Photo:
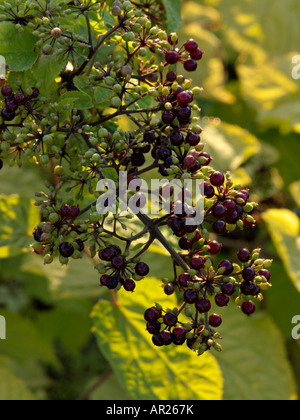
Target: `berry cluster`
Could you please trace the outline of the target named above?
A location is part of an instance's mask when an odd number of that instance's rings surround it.
[[[7,21],[19,31],[31,34],[38,57],[35,66],[39,66],[49,54],[53,56],[51,63],[61,64],[61,69],[51,86],[44,86],[42,80],[32,89],[31,76],[22,78],[24,86],[11,74],[9,56],[7,81],[0,81],[3,100],[0,147],[1,159],[8,159],[10,165],[26,161],[50,170],[52,182],[46,182],[46,191],[36,193],[36,205],[40,208],[42,221],[35,229],[33,250],[44,257],[45,264],[50,264],[57,257],[62,264],[68,264],[69,260],[82,258],[84,252],[92,259],[101,278],[99,284],[108,288],[112,297],[121,287],[130,292],[136,291],[136,282],[148,275],[150,269],[141,258],[157,239],[169,253],[174,270],[174,279],[163,284],[166,295],[176,294],[182,304],[178,309],[164,311],[158,304],[146,311],[145,319],[155,345],[181,344],[185,343],[200,354],[212,347],[219,349],[217,328],[222,324],[221,316],[211,311],[212,303],[223,308],[235,294],[237,304],[247,316],[255,311],[255,302],[262,300],[262,292],[270,286],[269,261],[260,258],[259,251],[240,250],[237,263],[219,258],[222,248],[220,237],[235,230],[255,227],[253,212],[255,206],[248,190],[232,182],[230,175],[217,172],[211,166],[213,159],[205,150],[201,137],[199,98],[202,88],[193,87],[192,80],[180,72],[178,63],[182,64],[186,74],[196,71],[204,53],[192,38],[180,46],[177,34],[168,34],[158,25],[164,15],[162,1],[140,6],[127,0],[78,2],[35,2],[24,0],[22,6],[12,6],[6,2],[0,6],[0,21]],[[193,203],[196,199],[191,192],[182,190],[178,195],[172,185],[161,186],[158,205],[161,209],[166,200],[164,192],[168,192],[170,207],[166,214],[152,219],[142,212],[146,205],[146,192],[142,188],[142,174],[155,179],[155,172],[159,178],[168,178],[181,184],[186,180],[197,180],[204,199],[204,218],[202,224],[191,224],[193,205],[187,206],[187,198]],[[114,193],[117,206],[120,202],[119,176],[121,171],[128,173],[128,196],[135,189],[136,207],[142,211],[135,214],[109,210],[109,197],[103,200],[105,211],[100,213],[97,205],[102,194],[97,187],[100,180],[113,181],[117,191],[107,187],[103,194]],[[165,229],[178,238],[179,252],[173,248],[160,229]],[[130,131],[119,128],[120,117],[128,119]],[[94,25],[99,10],[106,16]],[[181,312],[190,318],[190,322],[181,322]],[[136,216],[143,225],[128,223]],[[65,23],[79,18],[80,26]]]
[[[271,275],[268,269],[272,262],[260,258],[260,250],[256,249],[251,253],[246,249],[241,249],[237,255],[239,264],[223,259],[216,267],[211,254],[211,250],[215,253],[220,250],[219,243],[213,242],[208,246],[203,246],[201,251],[192,257],[189,255],[185,256],[185,260],[191,269],[175,278],[173,282],[165,283],[164,290],[167,295],[173,295],[177,289],[181,295],[183,302],[180,308],[175,308],[171,310],[163,311],[160,304],[145,311],[145,319],[147,323],[147,330],[153,337],[153,343],[157,346],[173,344],[180,345],[186,343],[189,348],[194,350],[201,354],[214,347],[219,352],[222,346],[216,341],[222,337],[215,329],[220,327],[222,323],[222,316],[214,312],[210,313],[214,304],[218,307],[226,307],[229,303],[231,297],[235,297],[235,302],[241,309],[243,313],[249,316],[255,312],[256,306],[253,300],[262,301],[262,292],[272,286],[269,282]],[[180,314],[184,311],[185,316],[190,318],[191,322],[180,322]]]
[[[136,284],[132,277],[137,280],[140,280],[149,274],[149,269],[148,265],[142,262],[127,261],[119,246],[115,245],[112,245],[99,251],[99,257],[102,261],[109,262],[101,269],[105,272],[100,279],[100,284],[111,290],[118,289],[122,286],[127,292],[132,292],[136,289]]]
[[[1,88],[1,93],[5,100],[5,107],[1,111],[1,117],[4,122],[9,121],[9,122],[15,119],[17,115],[17,112],[20,106],[29,106],[30,102],[34,99],[38,98],[39,94],[39,90],[37,88],[33,88],[29,90],[29,94],[26,95],[21,91],[13,94],[13,90],[10,86],[6,85]]]

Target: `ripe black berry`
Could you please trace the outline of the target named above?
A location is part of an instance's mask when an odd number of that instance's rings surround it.
[[[198,47],[195,51],[191,52],[191,54],[190,55],[192,59],[198,61],[202,59],[204,52],[199,48]]]
[[[69,212],[70,216],[72,219],[76,219],[80,214],[80,208],[77,206],[71,206]]]
[[[223,185],[225,181],[225,175],[220,172],[215,172],[210,176],[210,180],[211,184],[217,187],[218,187]]]
[[[175,289],[174,284],[170,283],[169,282],[166,286],[165,284],[164,291],[167,296],[168,296],[172,295],[175,291]]]
[[[181,146],[184,142],[184,138],[181,132],[175,132],[171,134],[170,139],[171,143],[175,146]]]
[[[7,86],[3,86],[1,90],[2,95],[6,97],[8,97],[12,95],[13,93],[13,91],[11,87],[6,85]]]
[[[176,51],[171,51],[167,53],[166,52],[165,59],[167,63],[168,64],[172,65],[176,64],[179,60],[179,57]]]
[[[210,311],[211,307],[211,303],[209,299],[201,298],[196,302],[195,306],[197,310],[201,313],[206,313]]]
[[[220,293],[215,296],[215,302],[217,306],[222,307],[227,306],[229,302],[229,297],[226,295],[222,293]]]
[[[163,330],[160,334],[159,333],[161,341],[163,344],[163,345],[167,346],[171,344],[172,344],[173,338],[171,332],[167,330]]]
[[[246,281],[242,282],[240,287],[241,293],[245,295],[246,296],[252,296],[255,291],[256,290],[255,285],[253,282],[249,281]]]
[[[220,204],[217,204],[217,205],[213,207],[212,212],[213,216],[218,219],[222,219],[225,215],[225,213],[226,211],[224,206]]]
[[[148,322],[146,328],[149,333],[153,335],[156,334],[158,334],[160,332],[161,324],[157,321],[153,322]]]
[[[263,269],[259,271],[259,273],[262,277],[263,275],[267,280],[268,282],[271,278],[271,274],[268,270],[264,269]]]
[[[65,242],[60,245],[59,249],[61,256],[67,258],[71,257],[74,253],[74,248],[72,244],[71,243]]]
[[[222,268],[226,270],[222,273],[226,276],[227,276],[233,273],[234,269],[233,264],[228,260],[224,260],[220,262],[218,266],[219,269]]]
[[[191,114],[191,109],[188,105],[188,107],[182,107],[178,108],[177,113],[177,117],[180,123],[185,124],[189,123],[190,122]]]
[[[244,263],[249,261],[251,257],[250,254],[249,250],[248,250],[244,248],[244,249],[239,250],[238,254],[237,255],[237,256],[239,260],[240,261]]]
[[[155,142],[156,136],[155,138],[155,133],[154,133],[150,131],[144,134],[144,140],[146,143],[150,143],[151,144]]]
[[[178,278],[177,281],[179,285],[179,286],[183,287],[187,287],[189,282],[192,280],[191,276],[189,275],[190,274],[185,273],[181,274]]]
[[[177,316],[175,314],[171,313],[167,313],[163,318],[164,324],[168,326],[175,326],[177,324],[178,320]]]
[[[41,242],[41,237],[43,234],[43,230],[39,228],[34,232],[34,238],[36,242]]]
[[[204,196],[207,198],[211,198],[215,195],[215,191],[214,189],[209,183],[205,182],[204,185]]]
[[[236,211],[237,206],[235,202],[231,200],[227,200],[223,202],[223,205],[228,213],[230,213]]]
[[[209,323],[212,327],[217,328],[222,324],[222,319],[221,315],[213,314],[209,317]]]
[[[26,100],[26,99],[23,93],[19,92],[14,95],[14,97],[13,101],[18,105],[22,105]]]
[[[195,40],[191,39],[190,40],[186,42],[184,46],[186,51],[191,53],[196,51],[198,48],[198,44]]]
[[[146,160],[143,154],[141,153],[134,153],[131,157],[131,162],[134,167],[139,167],[143,166]]]
[[[131,279],[126,279],[124,282],[123,286],[125,290],[129,292],[133,292],[134,291],[136,287],[136,283]]]
[[[185,302],[189,303],[190,304],[196,303],[198,299],[198,295],[197,291],[196,291],[192,289],[187,289],[184,294],[184,298]]]
[[[140,276],[144,277],[148,275],[150,270],[149,266],[145,263],[141,262],[136,265],[135,270],[137,275]]]
[[[184,67],[186,71],[191,72],[196,71],[198,67],[198,63],[194,60],[192,59],[190,59],[184,62]]]
[[[1,112],[2,119],[5,121],[12,121],[15,117],[16,116],[14,112],[9,112],[5,107]]]
[[[242,275],[244,279],[244,280],[248,281],[252,281],[254,278],[256,274],[254,270],[250,267],[243,269]]]
[[[184,92],[179,93],[177,97],[177,101],[180,106],[182,107],[186,107],[191,103],[192,99],[191,94],[188,92],[182,91]]]
[[[162,121],[166,124],[170,124],[174,121],[175,117],[176,116],[172,113],[174,112],[169,111],[165,111],[162,116]]]
[[[113,247],[109,247],[99,251],[99,258],[104,261],[110,261],[116,256],[116,252],[114,248]]]
[[[62,219],[70,217],[70,206],[66,204],[62,206],[60,210],[60,215]]]
[[[14,112],[18,109],[18,105],[16,104],[12,101],[11,101],[6,104],[6,108],[9,113],[13,113]]]
[[[251,301],[244,301],[242,304],[241,308],[243,313],[249,316],[251,315],[255,312],[256,308],[255,304]]]
[[[107,281],[109,278],[109,276],[107,275],[102,275],[100,279],[100,283],[102,286],[106,286],[107,282]]]
[[[220,235],[224,235],[227,231],[227,227],[225,222],[222,220],[218,220],[213,224],[213,228],[214,232]]]
[[[111,263],[114,268],[119,269],[123,268],[124,267],[126,262],[124,257],[120,255],[118,256],[113,257]]]
[[[198,145],[200,141],[200,136],[198,134],[192,133],[188,133],[186,140],[190,145],[194,147]]]
[[[173,343],[177,345],[181,345],[184,344],[185,340],[186,340],[186,336],[187,330],[184,328],[180,326],[173,328],[172,339],[173,339]]]
[[[216,241],[211,241],[213,242],[209,242],[208,246],[209,246],[208,252],[212,255],[217,255],[221,252],[222,248],[222,245]]]
[[[155,307],[151,307],[145,311],[144,318],[146,321],[152,323],[156,321],[161,317],[162,313],[162,312]]]
[[[154,345],[158,347],[162,347],[164,344],[162,338],[160,334],[154,334],[152,338],[152,341]]]
[[[80,239],[76,239],[75,242],[76,242],[78,246],[78,250],[81,252],[83,251],[85,246],[83,241]]]
[[[175,72],[171,71],[169,72],[168,72],[166,77],[168,82],[172,82],[171,83],[175,82],[177,78],[177,74]]]
[[[235,292],[235,287],[233,283],[229,282],[223,284],[221,289],[223,294],[227,295],[228,296],[232,296]]]
[[[205,265],[203,258],[199,257],[201,256],[196,256],[191,259],[191,268],[197,270],[201,270],[199,269],[204,268],[204,263]]]

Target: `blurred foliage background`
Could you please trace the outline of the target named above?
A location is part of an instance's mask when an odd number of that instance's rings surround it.
[[[1,171],[0,222],[0,315],[5,316],[7,325],[7,341],[0,341],[0,399],[43,399],[58,400],[91,399],[103,400],[122,399],[270,399],[298,399],[300,383],[300,342],[292,339],[292,318],[300,313],[300,172],[299,167],[300,145],[300,80],[292,79],[292,58],[300,52],[299,0],[238,0],[199,0],[165,1],[169,31],[179,31],[180,39],[194,38],[206,53],[194,77],[194,84],[203,87],[203,95],[199,101],[202,111],[203,138],[214,158],[213,167],[223,171],[231,171],[235,180],[252,189],[252,199],[260,203],[255,215],[258,222],[255,231],[223,238],[225,257],[234,258],[237,248],[264,248],[265,257],[274,259],[272,274],[273,287],[253,318],[247,319],[232,305],[226,312],[221,332],[224,336],[222,354],[207,354],[199,358],[184,349],[154,349],[146,334],[142,318],[143,311],[156,300],[163,303],[165,298],[159,287],[159,279],[172,274],[170,260],[158,246],[153,246],[148,255],[152,278],[131,295],[120,293],[121,311],[109,304],[106,292],[99,288],[97,274],[88,260],[73,261],[68,267],[62,267],[58,262],[44,268],[42,259],[28,251],[34,226],[39,222],[39,214],[33,204],[34,191],[43,190],[43,180],[49,177],[48,173],[32,168],[5,168]],[[168,298],[166,305],[172,304]]]

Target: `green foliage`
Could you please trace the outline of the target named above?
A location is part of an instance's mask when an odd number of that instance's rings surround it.
[[[265,247],[265,257],[275,259],[272,275],[273,286],[254,319],[249,319],[232,309],[226,310],[226,322],[221,328],[223,353],[198,356],[182,348],[155,349],[145,330],[144,310],[156,301],[175,306],[179,296],[164,300],[160,286],[162,277],[172,277],[172,267],[164,249],[155,241],[145,261],[151,266],[153,278],[138,284],[138,290],[133,294],[118,293],[119,307],[113,305],[107,292],[99,288],[96,271],[86,256],[64,267],[57,261],[48,267],[30,249],[33,229],[40,221],[40,215],[32,200],[34,192],[44,189],[43,179],[54,181],[45,167],[5,168],[1,172],[0,225],[0,313],[7,321],[7,341],[0,341],[0,400],[75,399],[88,390],[87,398],[98,400],[122,399],[259,400],[298,399],[299,391],[299,342],[291,340],[292,318],[300,308],[299,225],[300,190],[299,161],[299,82],[291,78],[291,58],[299,52],[299,4],[296,0],[280,1],[243,0],[235,3],[227,0],[190,0],[182,2],[163,0],[156,3],[165,7],[161,17],[169,33],[180,29],[179,38],[193,37],[205,51],[201,69],[195,75],[195,83],[205,88],[198,102],[202,109],[203,142],[214,157],[214,168],[225,172],[231,170],[234,181],[252,187],[254,199],[260,203],[257,212],[258,226],[253,234],[243,233],[242,239],[224,240],[225,257],[232,258],[237,247]],[[0,27],[0,50],[9,64],[9,83],[27,88],[38,85],[42,96],[51,97],[59,114],[59,124],[68,123],[74,109],[89,112],[96,106],[98,114],[112,112],[111,101],[117,94],[101,77],[95,90],[89,83],[89,76],[77,76],[71,91],[59,92],[62,67],[69,63],[65,54],[57,57],[43,55],[36,45],[37,39],[25,25],[20,33],[13,23],[1,22]],[[114,25],[115,20],[107,9],[92,12],[93,44]],[[75,35],[88,42],[84,16],[74,20],[66,15],[61,17],[61,23]],[[113,49],[106,46],[99,50],[96,59],[101,65]],[[106,168],[104,172],[107,178],[116,179],[116,169]],[[138,252],[146,241],[142,236],[131,251]],[[139,106],[148,106],[148,97],[139,99]],[[100,385],[96,390],[88,392],[101,377]],[[175,244],[176,240],[163,230],[170,243]],[[138,233],[140,224],[133,225],[133,232]],[[124,228],[129,228],[134,223],[127,220]],[[61,2],[52,0],[51,8]]]

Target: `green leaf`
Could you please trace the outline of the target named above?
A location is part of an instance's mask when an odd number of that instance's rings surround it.
[[[32,394],[24,382],[17,377],[10,369],[4,367],[0,367],[0,375],[1,379],[0,384],[0,401],[18,401],[23,400],[21,401],[29,400],[31,401],[35,399]]]
[[[32,241],[32,236],[35,226],[39,223],[40,219],[39,213],[32,200],[18,196],[19,195],[8,196],[0,195],[0,258],[6,258],[18,255],[29,251],[29,246]]]
[[[32,73],[37,83],[38,82],[43,82],[40,88],[40,92],[47,97],[52,94],[56,92],[57,85],[56,80],[59,76],[64,67],[64,63],[58,59],[52,56],[48,56],[42,55],[38,60],[32,70]]]
[[[167,32],[169,33],[178,31],[181,25],[181,0],[163,0],[163,3],[165,7],[167,16]]]
[[[167,348],[159,349],[152,344],[151,336],[145,330],[145,323],[143,315],[146,309],[156,301],[166,305],[172,305],[172,301],[166,298],[156,279],[147,279],[140,284],[136,293],[132,294],[121,291],[118,295],[120,304],[118,308],[108,301],[100,301],[95,307],[92,313],[94,324],[94,329],[100,348],[117,375],[121,384],[129,393],[133,399],[140,400],[176,400],[180,399],[191,400],[217,400],[222,398],[222,376],[214,357],[210,354],[206,354],[199,358],[186,347],[171,346]]]
[[[6,321],[6,340],[0,340],[0,353],[11,357],[21,364],[26,364],[36,360],[47,363],[56,364],[57,360],[51,343],[44,335],[43,331],[39,331],[31,320],[29,320],[20,315],[14,314],[5,310],[1,310],[1,315],[5,317]]]
[[[4,56],[6,60],[10,70],[16,72],[24,71],[30,69],[35,63],[38,57],[38,53],[34,51],[36,39],[30,32],[28,28],[25,28],[22,34],[21,34],[16,30],[15,25],[9,22],[2,22],[0,25],[0,53]]]
[[[88,109],[93,107],[92,99],[91,98],[88,94],[78,91],[73,91],[65,93],[62,97],[62,101],[58,104],[63,108],[67,105],[70,105],[64,109],[67,111],[71,112],[72,108],[76,108],[80,110],[84,109]]]
[[[250,318],[247,317],[233,305],[223,309],[217,308],[218,313],[223,315],[224,322],[219,330],[223,338],[222,343],[223,351],[217,354],[217,358],[225,379],[224,394],[224,400],[287,400],[297,398],[297,392],[291,367],[288,360],[283,339],[280,333],[270,317],[261,312]]]
[[[236,182],[240,182],[244,185],[251,183],[251,180],[241,168],[243,164],[260,151],[260,144],[257,138],[244,129],[236,125],[226,124],[228,123],[222,123],[217,125],[212,123],[207,124],[203,126],[204,130],[202,136],[203,139],[206,144],[206,151],[212,155],[214,159],[213,162],[214,169],[224,172],[231,171],[233,177]]]
[[[296,181],[290,185],[290,191],[294,199],[298,206],[300,206],[300,181]]]
[[[95,102],[97,106],[106,107],[110,105],[111,103],[111,99],[115,96],[115,92],[113,90],[101,87],[102,86],[97,86],[99,87],[96,87],[94,92]]]
[[[275,246],[283,262],[287,272],[298,290],[300,291],[300,261],[299,257],[300,245],[300,222],[298,216],[288,209],[268,209],[263,215],[263,217]]]

